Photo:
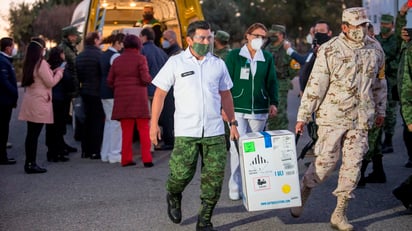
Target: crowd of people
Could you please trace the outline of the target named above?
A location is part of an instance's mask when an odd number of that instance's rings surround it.
[[[392,142],[399,103],[404,126],[403,136],[409,158],[404,167],[412,169],[412,60],[412,42],[405,28],[408,6],[404,4],[396,17],[382,14],[380,33],[376,36],[368,33],[369,20],[365,9],[360,7],[345,9],[342,14],[341,32],[333,37],[327,21],[316,21],[311,34],[312,47],[307,54],[298,54],[287,40],[286,26],[275,24],[268,28],[260,23],[252,23],[244,33],[244,44],[239,48],[229,48],[230,34],[219,29],[214,35],[207,21],[195,21],[188,26],[185,40],[188,46],[185,50],[178,45],[176,33],[172,30],[159,31],[157,20],[153,18],[153,8],[145,8],[144,19],[136,24],[153,24],[153,28],[145,25],[139,35],[116,33],[104,39],[99,32],[91,32],[84,36],[84,49],[78,54],[76,47],[80,42],[80,34],[74,26],[63,28],[63,42],[50,50],[47,60],[45,42],[40,38],[33,38],[28,45],[23,64],[23,76],[21,86],[25,88],[18,118],[27,122],[24,171],[28,174],[47,172],[36,163],[38,139],[44,124],[46,129],[47,160],[53,162],[69,162],[68,153],[78,151],[65,142],[66,126],[71,104],[73,109],[74,138],[81,141],[81,157],[100,160],[111,163],[120,163],[123,167],[136,165],[132,146],[135,126],[138,131],[143,167],[153,167],[152,150],[172,150],[169,162],[170,173],[166,183],[168,215],[174,224],[182,221],[181,203],[183,191],[194,176],[199,156],[201,157],[201,205],[195,230],[214,230],[211,218],[221,193],[228,149],[230,154],[229,198],[236,201],[242,198],[242,181],[240,173],[239,155],[236,143],[240,136],[250,132],[288,129],[287,98],[292,78],[299,75],[301,103],[298,111],[295,133],[302,134],[306,125],[313,140],[304,148],[315,156],[300,181],[302,206],[291,209],[291,216],[299,217],[313,189],[328,178],[341,160],[338,183],[333,193],[337,198],[336,206],[329,221],[337,230],[354,230],[346,216],[347,208],[356,188],[371,183],[386,183],[382,154],[394,152]],[[12,38],[2,38],[0,60],[0,121],[0,165],[15,164],[16,160],[7,156],[7,143],[11,113],[17,105],[18,92],[12,58],[15,53],[14,42]],[[408,208],[412,208],[411,176],[392,192]],[[364,176],[369,162],[373,162],[373,172]],[[104,51],[100,48],[103,43],[111,45]],[[292,62],[300,63],[299,74]]]

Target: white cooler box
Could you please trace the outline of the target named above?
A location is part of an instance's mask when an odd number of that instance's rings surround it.
[[[239,142],[240,156],[240,164],[242,177],[243,199],[243,203],[248,211],[254,211],[272,209],[276,209],[300,206],[301,204],[299,177],[296,152],[295,135],[291,132],[287,130],[276,130],[274,131],[258,132],[246,134],[240,138]]]

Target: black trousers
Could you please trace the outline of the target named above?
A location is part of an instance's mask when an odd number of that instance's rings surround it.
[[[171,88],[167,94],[164,103],[163,109],[159,118],[159,125],[162,126],[163,130],[162,138],[164,142],[164,144],[169,145],[174,145],[174,116],[175,108],[173,92],[173,88]]]
[[[54,124],[46,124],[46,144],[48,148],[48,152],[55,155],[62,154],[64,150],[65,146],[64,135],[66,132],[66,127],[67,107],[65,101],[53,100],[53,110]]]
[[[9,125],[12,113],[12,111],[13,107],[8,105],[1,105],[0,108],[0,160],[7,160],[8,156],[7,155],[7,144],[9,133]]]
[[[31,163],[36,163],[38,140],[39,136],[44,124],[42,123],[36,123],[27,121],[27,132],[25,142],[25,146],[26,158],[25,162],[26,164]]]
[[[84,104],[85,120],[83,127],[83,132],[81,142],[82,152],[88,154],[100,154],[101,146],[103,138],[104,122],[105,116],[100,96],[82,95],[82,99]]]

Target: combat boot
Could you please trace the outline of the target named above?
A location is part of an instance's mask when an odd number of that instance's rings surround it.
[[[330,224],[331,222],[332,227],[339,230],[340,231],[351,231],[353,230],[353,226],[349,223],[346,216],[346,212],[349,200],[349,198],[345,196],[338,196],[337,199],[337,204],[335,209],[331,217]]]
[[[167,195],[168,213],[169,218],[171,219],[173,223],[180,223],[182,218],[181,207],[182,194],[180,193],[168,193]]]
[[[213,224],[211,223],[211,219],[214,208],[216,204],[210,204],[204,201],[202,201],[200,210],[199,211],[198,218],[196,226],[196,231],[215,231],[217,230],[213,229]]]
[[[412,174],[407,180],[403,182],[397,187],[392,191],[393,195],[399,200],[400,200],[406,209],[412,209]]]
[[[365,178],[365,182],[368,183],[385,183],[386,181],[386,176],[383,168],[382,159],[382,155],[374,155],[376,156],[372,157],[373,169],[372,173],[371,173]]]
[[[294,207],[290,209],[291,216],[296,218],[300,217],[303,211],[304,206],[307,200],[310,195],[311,191],[311,188],[308,187],[302,183],[301,190],[301,197],[302,205],[299,207]]]
[[[360,178],[358,182],[357,187],[360,188],[364,187],[366,184],[365,176],[365,172],[367,168],[370,161],[366,160],[362,160],[362,165],[360,171]]]

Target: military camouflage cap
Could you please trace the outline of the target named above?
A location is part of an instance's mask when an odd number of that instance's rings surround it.
[[[283,25],[279,25],[273,24],[271,27],[270,31],[268,32],[279,32],[286,33],[286,27]]]
[[[81,34],[77,29],[75,26],[66,26],[68,27],[64,27],[62,30],[62,36],[65,37],[69,36],[70,35],[79,35]]]
[[[364,23],[369,23],[370,21],[366,13],[366,9],[362,7],[352,7],[354,8],[349,8],[344,10],[342,16],[342,22],[346,22],[354,26],[357,26]]]
[[[221,30],[217,30],[219,31],[216,31],[215,38],[216,39],[223,42],[227,42],[229,41],[230,37],[229,33],[226,32]]]
[[[382,14],[381,17],[381,23],[393,23],[394,17],[392,15],[388,14]]]

